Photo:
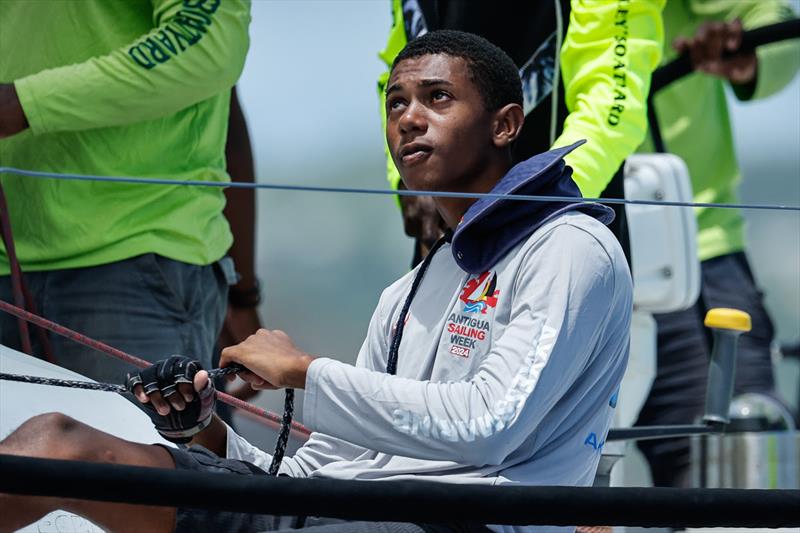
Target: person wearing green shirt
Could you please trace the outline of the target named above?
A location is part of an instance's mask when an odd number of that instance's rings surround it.
[[[391,0],[393,23],[385,49],[379,54],[388,69],[377,81],[382,115],[385,121],[384,96],[389,66],[406,43],[432,30],[449,29],[471,32],[482,36],[508,53],[517,66],[523,83],[525,125],[514,150],[515,163],[539,153],[586,139],[586,145],[568,155],[565,160],[573,169],[573,177],[584,197],[623,198],[621,165],[645,138],[647,127],[646,104],[651,74],[660,60],[663,38],[661,13],[663,0],[611,0],[607,1],[547,0],[524,2],[476,2],[420,0]],[[418,262],[445,228],[430,198],[403,196],[400,200],[406,233],[416,239],[414,263]],[[610,227],[620,240],[629,258],[627,228],[623,209],[615,208],[616,218]],[[387,154],[387,176],[394,188],[402,187],[397,170]]]
[[[697,71],[669,85],[654,96],[655,111],[666,150],[679,156],[687,163],[696,202],[737,203],[736,187],[740,179],[725,92],[727,84],[737,99],[746,101],[765,97],[775,93],[791,81],[800,66],[800,47],[796,40],[761,47],[755,53],[739,54],[729,59],[722,59],[723,51],[735,51],[739,46],[742,32],[795,17],[786,1],[683,0],[669,2],[664,10],[665,42],[664,62],[669,62],[682,53],[689,53]],[[639,425],[690,424],[702,413],[711,341],[702,322],[706,312],[711,307],[731,307],[745,310],[752,316],[753,329],[740,338],[737,362],[735,394],[750,392],[763,393],[779,401],[775,392],[770,346],[773,336],[773,327],[745,256],[744,220],[740,211],[731,209],[697,208],[698,250],[701,266],[701,294],[696,304],[687,310],[656,316],[658,328],[657,374],[638,421]],[[638,442],[651,467],[654,484],[661,486],[685,486],[689,484],[690,452],[688,438]],[[639,151],[653,152],[653,142],[649,138]]]
[[[0,11],[0,166],[61,173],[129,176],[181,180],[230,181],[225,168],[225,146],[231,89],[241,72],[249,44],[250,0],[3,0]],[[172,353],[188,353],[208,363],[225,311],[228,285],[237,279],[231,263],[225,256],[233,241],[223,210],[226,202],[221,188],[64,181],[1,174],[19,259],[38,310],[48,318],[139,356],[154,361]],[[123,379],[126,367],[67,341],[51,337],[55,362],[104,382]],[[2,316],[0,342],[13,347],[19,343],[15,319]],[[0,252],[0,298],[10,300],[9,266],[4,247]]]

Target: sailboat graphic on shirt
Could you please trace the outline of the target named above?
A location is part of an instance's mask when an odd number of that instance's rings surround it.
[[[470,279],[463,288],[459,299],[465,303],[463,312],[468,313],[479,313],[486,314],[488,308],[493,308],[496,306],[498,297],[500,291],[496,289],[497,281],[496,273],[488,271],[476,278]]]

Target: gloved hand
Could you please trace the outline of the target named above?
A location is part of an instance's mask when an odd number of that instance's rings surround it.
[[[215,400],[215,389],[211,379],[201,391],[195,391],[193,381],[195,376],[202,368],[198,362],[188,357],[175,355],[154,364],[138,373],[128,374],[126,385],[138,400],[143,403],[157,430],[164,438],[176,443],[188,443],[193,436],[207,427],[211,423]]]

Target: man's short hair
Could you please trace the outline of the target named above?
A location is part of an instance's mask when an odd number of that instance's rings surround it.
[[[453,30],[437,30],[423,35],[409,42],[394,59],[392,70],[402,61],[427,55],[443,54],[464,59],[468,66],[472,80],[478,88],[488,111],[494,111],[510,103],[523,104],[522,88],[518,69],[511,58],[501,49],[484,38],[475,34]]]

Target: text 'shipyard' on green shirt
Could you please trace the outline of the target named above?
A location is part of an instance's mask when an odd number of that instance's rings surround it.
[[[655,106],[666,150],[679,156],[685,161],[690,172],[695,202],[737,203],[736,188],[741,176],[736,158],[723,80],[701,73],[694,73],[666,87],[655,96]],[[663,63],[676,58],[672,43],[677,36],[693,36],[701,23],[707,20],[729,21],[740,18],[746,31],[795,17],[785,0],[670,0],[664,10],[665,46]],[[698,223],[698,249],[700,261],[744,250],[744,221],[739,210],[701,208],[696,210]],[[734,95],[743,100],[761,98],[775,93],[789,83],[800,66],[800,45],[794,40],[758,48],[757,82],[753,94],[744,94],[741,88],[734,88]],[[639,151],[653,152],[652,142],[649,138]]]
[[[1,0],[0,5],[0,82],[13,82],[31,127],[25,132],[0,141],[0,166],[64,173],[130,176],[182,180],[228,181],[224,155],[230,91],[241,71],[249,44],[250,0]],[[225,202],[222,188],[63,181],[2,175],[22,270],[38,271],[99,265],[151,252],[191,264],[208,264],[222,257],[233,241],[222,211]],[[4,248],[0,248],[0,275],[9,272]]]

